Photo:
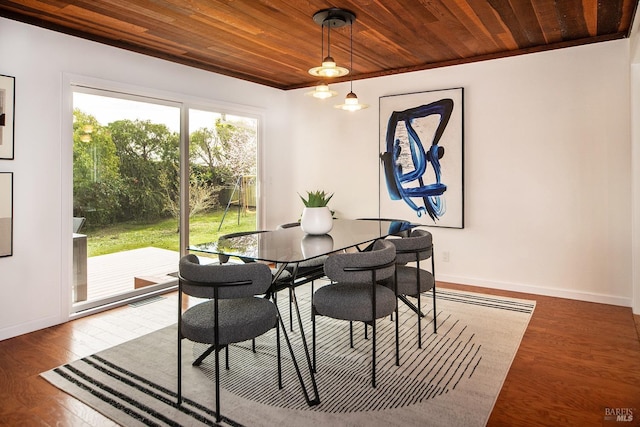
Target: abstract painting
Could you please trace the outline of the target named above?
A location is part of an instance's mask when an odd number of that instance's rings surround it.
[[[464,228],[463,181],[463,88],[454,88],[443,90],[394,95],[380,97],[380,217],[410,220],[428,226]]]
[[[14,158],[14,113],[15,99],[14,95],[15,89],[15,77],[0,75],[0,159],[8,159],[10,160]]]
[[[13,197],[13,173],[9,172],[0,172],[0,257],[11,256],[12,252],[13,216],[12,195]]]

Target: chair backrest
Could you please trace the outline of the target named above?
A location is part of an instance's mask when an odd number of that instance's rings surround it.
[[[433,252],[432,235],[430,232],[420,229],[414,229],[409,237],[386,239],[395,245],[396,249],[396,263],[402,265],[419,260],[424,260],[430,258]]]
[[[86,219],[84,218],[86,217],[73,217],[73,232],[78,234],[84,224]]]
[[[214,288],[218,286],[218,298],[225,299],[242,298],[265,294],[271,285],[271,271],[267,265],[260,263],[238,264],[210,264],[202,265],[194,254],[190,254],[181,258],[179,265],[179,278],[182,292],[200,298],[214,298]]]
[[[329,255],[324,264],[324,271],[328,278],[337,282],[360,283],[371,283],[372,277],[372,271],[376,270],[376,280],[384,280],[394,275],[395,269],[395,246],[387,240],[379,240],[374,243],[372,250],[363,252],[345,253],[337,253]]]

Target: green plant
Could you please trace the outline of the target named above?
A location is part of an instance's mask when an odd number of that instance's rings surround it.
[[[325,207],[333,196],[333,193],[329,195],[324,191],[320,190],[315,191],[307,191],[307,199],[300,195],[299,195],[306,208],[307,207]]]

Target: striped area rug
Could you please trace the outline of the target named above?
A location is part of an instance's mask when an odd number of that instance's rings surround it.
[[[387,318],[377,322],[377,388],[371,388],[371,339],[365,339],[363,324],[354,326],[354,349],[349,346],[349,323],[317,316],[317,340],[318,370],[316,376],[321,403],[309,408],[304,399],[290,358],[283,341],[282,354],[284,389],[277,389],[275,331],[257,339],[254,353],[249,342],[230,347],[230,370],[221,369],[223,424],[238,426],[361,425],[405,425],[480,426],[486,423],[535,306],[534,301],[497,297],[481,294],[439,289],[437,293],[437,334],[432,333],[434,313],[431,295],[423,296],[422,349],[417,347],[417,316],[400,302],[400,366],[395,365],[395,323]],[[122,425],[158,425],[193,426],[214,424],[213,355],[198,368],[189,364],[206,347],[185,341],[183,347],[183,391],[186,401],[180,408],[175,405],[176,375],[176,330],[173,326],[41,374],[44,378]],[[311,346],[310,292],[303,288],[296,292],[306,335]],[[290,335],[300,363],[304,362],[299,329],[296,324]],[[280,310],[288,325],[288,298],[279,298]]]

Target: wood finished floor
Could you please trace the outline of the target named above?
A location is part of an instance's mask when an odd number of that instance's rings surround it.
[[[488,426],[594,426],[613,425],[640,426],[640,316],[633,316],[629,308],[443,283],[443,287],[537,300],[537,306],[489,420]],[[175,291],[162,301],[134,308],[127,306],[0,342],[0,426],[115,426],[113,422],[52,386],[37,375],[42,372],[160,328],[175,321]],[[605,408],[634,408],[634,422],[604,424]],[[428,413],[424,423],[428,426]]]

